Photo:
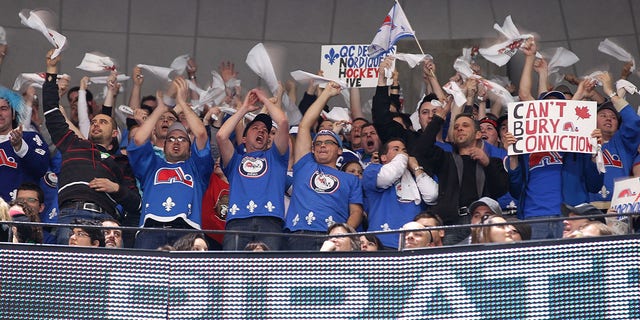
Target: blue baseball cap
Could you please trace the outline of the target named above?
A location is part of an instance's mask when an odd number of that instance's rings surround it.
[[[339,147],[341,148],[343,147],[342,140],[336,133],[330,130],[322,130],[318,132],[317,132],[313,140],[314,144],[315,142],[319,136],[331,136],[337,142]]]

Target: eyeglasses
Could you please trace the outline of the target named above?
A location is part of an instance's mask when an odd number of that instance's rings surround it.
[[[76,238],[85,237],[89,237],[91,236],[87,233],[83,231],[73,232],[74,231],[70,232],[70,237],[75,236]]]
[[[20,197],[15,199],[18,201],[20,201],[29,203],[34,204],[32,203],[37,203],[40,201],[37,198],[29,197],[24,198]]]
[[[164,121],[173,122],[177,121],[177,118],[173,117],[169,117],[161,116],[159,119],[159,121],[164,122]]]
[[[171,136],[167,138],[167,142],[168,141],[172,143],[177,141],[182,143],[183,142],[187,142],[190,140],[186,137],[182,136],[174,137],[176,136]]]
[[[323,145],[332,146],[336,146],[338,145],[337,142],[336,142],[332,140],[326,140],[322,141],[314,141],[313,145],[316,147],[322,146]]]

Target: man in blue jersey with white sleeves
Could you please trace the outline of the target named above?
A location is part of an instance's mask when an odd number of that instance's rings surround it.
[[[293,193],[286,219],[286,228],[291,232],[297,234],[326,234],[328,227],[336,223],[347,223],[355,229],[360,225],[363,217],[363,200],[361,184],[356,176],[337,170],[336,161],[342,152],[342,141],[334,132],[327,130],[321,130],[312,140],[311,133],[311,128],[316,121],[322,109],[330,98],[340,93],[341,86],[334,82],[329,82],[321,94],[305,113],[299,125],[296,141],[294,146],[293,187]],[[288,250],[319,250],[324,240],[320,238],[290,236],[288,243]]]
[[[424,172],[424,168],[419,165],[415,157],[409,156],[404,141],[398,138],[392,138],[381,147],[380,158],[382,164],[371,164],[364,169],[363,182],[369,225],[367,231],[386,231],[399,229],[405,224],[409,222],[424,209],[426,204],[434,204],[438,197],[438,184],[428,175]],[[391,233],[378,235],[383,245],[389,249],[398,249],[398,233]]]
[[[140,226],[152,228],[164,228],[166,232],[140,231],[136,237],[135,248],[155,249],[166,244],[171,244],[185,234],[170,230],[175,229],[201,229],[202,198],[208,184],[213,168],[207,132],[202,122],[185,100],[188,86],[184,79],[176,78],[173,83],[177,88],[177,107],[182,108],[193,136],[189,135],[185,127],[178,120],[169,127],[164,145],[165,159],[155,154],[150,139],[155,125],[161,116],[169,109],[160,99],[157,107],[134,135],[133,141],[127,148],[129,159],[135,175],[140,181],[143,187],[143,194]]]
[[[282,109],[270,101],[264,93],[258,89],[253,89],[248,93],[239,109],[222,126],[216,135],[221,156],[222,167],[230,185],[229,206],[225,229],[231,231],[282,233],[283,228],[285,207],[284,200],[285,184],[289,154],[288,120]],[[272,250],[281,250],[285,239],[276,235],[226,233],[223,240],[223,250],[243,250],[249,242],[260,241],[264,243]],[[259,114],[245,127],[242,139],[246,152],[240,152],[229,139],[238,124],[246,114],[259,109],[258,102],[264,105],[271,116],[264,114]],[[269,146],[269,137],[273,121],[278,125],[273,141],[273,146]]]

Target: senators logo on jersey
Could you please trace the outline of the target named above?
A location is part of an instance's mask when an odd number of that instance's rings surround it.
[[[193,187],[194,182],[192,176],[183,172],[181,168],[161,168],[156,171],[154,182],[154,185],[162,184],[166,184],[181,183],[189,187]]]
[[[267,170],[268,166],[267,162],[265,158],[256,158],[247,156],[243,158],[239,167],[239,171],[242,176],[250,178],[258,178],[264,175]]]
[[[323,173],[321,172],[315,171],[310,180],[310,186],[315,192],[319,193],[323,193],[330,194],[336,191],[340,187],[340,182],[338,178],[332,175]]]

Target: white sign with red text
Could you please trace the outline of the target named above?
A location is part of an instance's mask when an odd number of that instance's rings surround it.
[[[508,129],[515,137],[517,141],[509,147],[508,154],[512,155],[550,151],[563,152],[596,153],[597,147],[597,140],[591,137],[592,132],[596,129],[596,121],[597,107],[596,102],[590,101],[556,100],[535,100],[531,101],[508,103]]]

